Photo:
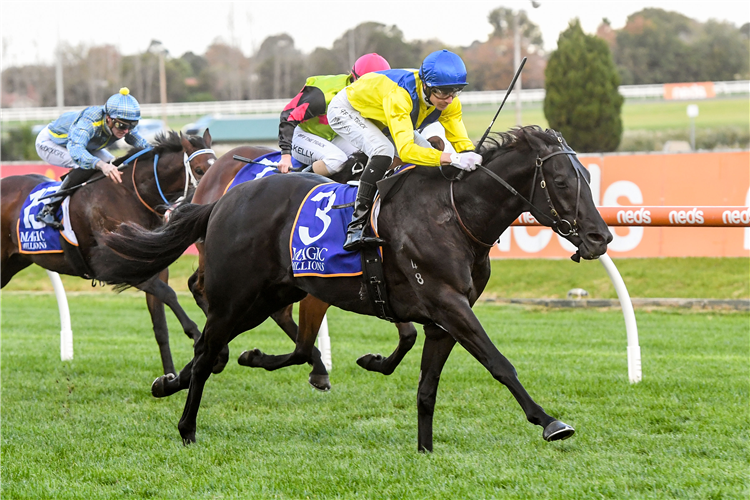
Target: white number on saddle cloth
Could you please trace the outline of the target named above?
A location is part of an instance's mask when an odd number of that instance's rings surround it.
[[[324,226],[321,232],[317,236],[313,237],[310,236],[310,229],[306,226],[299,226],[299,232],[300,240],[304,245],[308,246],[318,240],[325,234],[329,227],[331,222],[331,218],[327,214],[331,209],[335,202],[336,196],[334,192],[320,192],[313,197],[310,201],[317,202],[323,200],[324,198],[328,198],[328,203],[323,209],[317,208],[315,216],[322,221]]]
[[[50,199],[40,200],[39,198],[55,193],[59,190],[60,186],[58,185],[42,189],[36,192],[31,195],[29,204],[25,209],[22,215],[22,223],[25,229],[36,229],[34,230],[42,229],[45,225],[44,223],[40,222],[35,219],[35,213],[32,214],[31,209],[39,205],[43,205]]]
[[[274,171],[277,167],[275,165],[273,166],[269,166],[265,168],[255,176],[256,180],[261,178],[265,176],[269,173]]]

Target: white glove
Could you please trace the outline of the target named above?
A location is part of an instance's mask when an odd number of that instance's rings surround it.
[[[451,165],[460,169],[468,171],[472,171],[476,169],[478,164],[479,166],[482,161],[482,157],[478,154],[472,151],[469,151],[461,153],[455,153],[451,154]]]
[[[106,163],[103,161],[99,161],[96,166],[103,174],[111,179],[116,183],[121,183],[121,173],[118,168],[114,165],[110,163]]]

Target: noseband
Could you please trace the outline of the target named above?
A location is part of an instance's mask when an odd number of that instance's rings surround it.
[[[575,151],[568,148],[551,153],[543,157],[536,156],[535,169],[531,193],[529,200],[522,195],[505,180],[484,166],[478,165],[479,169],[501,184],[515,196],[519,197],[525,204],[538,213],[555,232],[563,237],[578,236],[577,216],[578,218],[581,184],[581,176],[579,171],[572,163],[577,179],[577,187],[575,216],[572,222],[561,217],[552,202],[542,168],[545,161],[557,155],[576,155]],[[544,194],[549,207],[551,216],[541,211],[532,202],[538,177],[541,177],[540,187]],[[455,180],[452,180],[450,192],[452,205],[460,226],[471,240],[486,247],[492,247],[494,243],[488,244],[476,238],[463,223],[459,214],[454,200],[453,187]],[[557,136],[562,148],[563,140]]]

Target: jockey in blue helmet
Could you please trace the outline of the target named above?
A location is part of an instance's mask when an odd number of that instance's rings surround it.
[[[97,169],[116,183],[122,182],[120,171],[111,163],[114,158],[105,148],[124,138],[125,142],[137,148],[149,148],[149,143],[137,133],[137,125],[141,115],[139,103],[129,92],[128,88],[122,88],[118,93],[111,96],[104,106],[90,106],[81,111],[66,112],[39,133],[36,140],[36,150],[42,159],[53,165],[72,169],[64,178],[61,187],[61,191],[77,185],[89,179]],[[37,216],[37,220],[58,229],[62,227],[55,214],[65,196],[63,195],[51,198]]]
[[[369,217],[376,189],[376,185],[390,166],[396,151],[403,162],[426,166],[452,165],[464,170],[474,170],[481,161],[481,156],[473,152],[474,146],[467,133],[462,118],[461,104],[457,97],[466,85],[466,68],[458,55],[446,50],[440,50],[427,56],[419,69],[395,69],[375,72],[364,75],[335,96],[328,106],[328,122],[334,131],[368,156],[369,160],[361,176],[352,221],[349,225],[344,250],[355,250],[367,245],[382,245],[384,240],[374,237],[364,237],[363,232]],[[445,130],[445,136],[457,153],[443,152],[435,149],[417,132],[437,120]]]

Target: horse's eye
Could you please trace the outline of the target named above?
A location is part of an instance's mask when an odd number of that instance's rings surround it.
[[[203,175],[204,173],[203,169],[199,168],[196,168],[195,172],[199,175]]]
[[[553,183],[559,188],[563,189],[567,187],[564,176],[554,176]]]

